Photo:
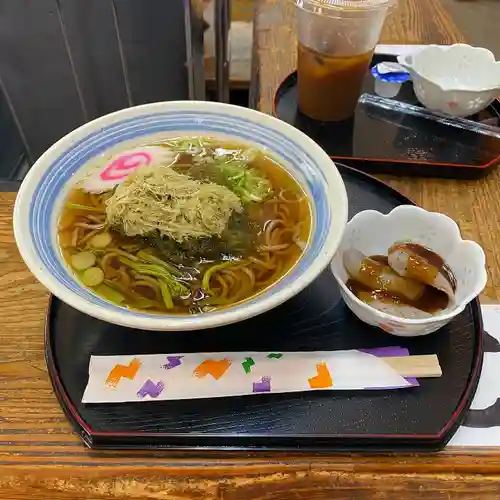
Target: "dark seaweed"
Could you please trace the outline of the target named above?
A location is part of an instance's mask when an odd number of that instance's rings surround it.
[[[229,258],[238,259],[244,258],[251,252],[255,245],[259,229],[256,223],[249,218],[246,212],[242,213],[233,213],[226,228],[220,237],[194,238],[180,243],[170,238],[163,237],[156,233],[151,239],[151,244],[156,247],[158,251],[164,259],[180,265],[190,265],[194,259],[207,262],[224,260]]]

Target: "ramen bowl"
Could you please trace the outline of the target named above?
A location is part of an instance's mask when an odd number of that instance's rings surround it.
[[[484,252],[476,242],[462,239],[458,225],[444,214],[428,211],[412,205],[403,205],[394,209],[388,214],[367,210],[356,214],[347,225],[342,242],[337,253],[332,261],[331,269],[339,285],[342,297],[349,308],[360,320],[372,326],[376,326],[393,335],[405,337],[415,337],[429,334],[441,328],[464,310],[468,303],[478,296],[486,286],[487,278]],[[449,307],[430,317],[422,319],[408,319],[388,314],[374,308],[362,301],[345,285],[349,277],[343,263],[343,253],[353,247],[368,256],[387,255],[387,251],[395,242],[411,242],[428,248],[440,256],[452,271],[456,279],[455,299]]]
[[[295,128],[270,116],[249,109],[218,103],[187,101],[148,104],[122,110],[89,122],[61,139],[42,155],[29,171],[18,193],[14,210],[14,234],[22,257],[33,274],[50,292],[72,307],[84,313],[113,324],[148,330],[171,331],[194,330],[216,327],[244,320],[270,310],[292,297],[313,281],[328,265],[340,244],[347,220],[348,207],[345,186],[337,169],[325,152],[314,142]],[[209,136],[253,145],[277,160],[284,169],[293,176],[307,196],[311,210],[311,230],[299,260],[283,277],[268,288],[245,301],[215,311],[192,315],[160,314],[126,308],[103,299],[81,283],[67,265],[58,242],[58,221],[67,196],[84,174],[89,164],[106,153],[136,144],[143,144],[152,138],[188,136]]]

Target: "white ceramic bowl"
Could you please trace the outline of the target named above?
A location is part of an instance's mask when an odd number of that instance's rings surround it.
[[[462,44],[456,44],[449,46],[430,45],[413,54],[398,56],[398,62],[409,70],[411,74],[415,93],[420,102],[427,108],[454,116],[463,117],[472,115],[484,109],[500,94],[500,61],[495,61],[495,56],[488,49]]]
[[[14,210],[14,231],[17,244],[24,260],[37,279],[55,295],[71,306],[87,314],[111,323],[149,330],[196,330],[237,322],[264,312],[286,301],[309,284],[327,267],[340,243],[347,219],[348,204],[344,183],[337,169],[328,156],[318,145],[297,129],[275,118],[246,108],[211,102],[181,101],[149,104],[122,110],[100,118],[84,125],[61,139],[39,158],[28,173],[18,193]],[[192,316],[150,314],[123,308],[102,299],[80,284],[64,261],[57,240],[57,222],[65,199],[69,191],[81,177],[82,171],[92,159],[108,150],[143,143],[150,136],[173,137],[186,134],[212,136],[255,144],[277,158],[302,186],[310,199],[313,218],[311,235],[302,256],[297,265],[272,287],[248,301],[220,311]]]
[[[394,335],[408,337],[426,335],[439,329],[464,310],[465,306],[482,292],[486,284],[487,278],[484,252],[477,243],[462,239],[457,225],[451,218],[439,213],[429,212],[421,208],[410,205],[404,205],[396,208],[386,215],[376,211],[369,210],[358,213],[348,222],[341,245],[332,262],[331,269],[340,287],[341,294],[347,305],[359,319],[372,326],[377,326]],[[366,255],[387,255],[388,248],[397,241],[409,241],[426,246],[441,256],[450,267],[458,281],[454,305],[440,314],[427,319],[406,319],[390,315],[375,309],[358,299],[345,285],[348,277],[342,261],[343,252],[351,247],[357,249]]]

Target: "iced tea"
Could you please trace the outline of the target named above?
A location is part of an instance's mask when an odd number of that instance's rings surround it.
[[[298,43],[298,77],[299,107],[301,112],[313,119],[324,121],[340,121],[348,118],[353,115],[361,90],[362,84],[372,57],[373,50],[359,55],[339,56],[324,54],[313,50]]]

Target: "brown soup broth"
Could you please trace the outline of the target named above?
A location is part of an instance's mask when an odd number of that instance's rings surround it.
[[[294,242],[294,237],[305,243],[309,240],[311,228],[311,209],[306,195],[296,180],[274,160],[261,152],[248,165],[264,173],[272,184],[273,196],[265,202],[246,205],[244,214],[255,237],[242,254],[230,254],[212,246],[206,254],[191,256],[185,252],[181,258],[169,246],[160,248],[154,240],[137,237],[124,236],[114,228],[104,228],[112,237],[112,243],[104,249],[95,250],[97,261],[96,266],[101,267],[106,255],[116,251],[136,255],[138,251],[146,249],[155,257],[175,265],[183,273],[180,279],[188,288],[190,294],[174,299],[174,308],[166,309],[154,287],[144,282],[149,277],[139,276],[131,269],[120,264],[119,257],[113,256],[107,258],[104,284],[93,288],[94,292],[108,300],[114,301],[109,293],[109,288],[118,289],[123,297],[122,306],[133,309],[163,314],[194,314],[224,308],[248,300],[276,283],[292,269],[304,251]],[[72,255],[89,249],[89,233],[101,231],[81,226],[94,226],[105,217],[105,203],[112,191],[100,195],[90,194],[76,187],[70,193],[66,201],[96,209],[92,212],[63,207],[59,221],[58,237],[63,256],[70,267]],[[215,300],[203,288],[203,275],[210,267],[229,260],[234,261],[234,266],[213,275],[210,281],[210,287],[218,296],[225,295],[236,300]],[[181,153],[178,157],[179,172],[188,173],[191,168],[196,179],[192,155]],[[244,144],[220,141],[215,145],[233,152],[248,148]],[[261,247],[268,247],[270,233],[272,246],[287,246],[281,250],[262,251]],[[266,231],[271,223],[274,227],[273,231]]]

